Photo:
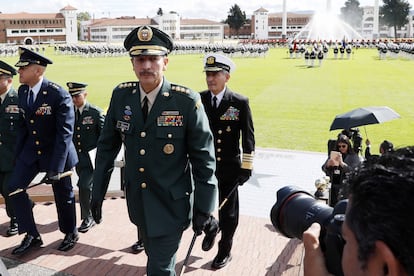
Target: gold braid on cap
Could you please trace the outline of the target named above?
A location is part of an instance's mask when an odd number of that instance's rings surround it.
[[[8,75],[12,75],[11,71],[10,71],[0,68],[0,72]]]
[[[161,51],[167,53],[170,51],[166,48],[161,46],[155,45],[136,45],[138,46],[133,46],[129,51],[130,55],[139,55],[143,53],[154,54],[156,54],[160,52]]]
[[[68,90],[72,92],[75,91],[80,91],[85,90],[85,87],[80,87],[82,88],[71,88]]]

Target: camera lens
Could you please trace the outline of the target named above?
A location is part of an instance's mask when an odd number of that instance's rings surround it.
[[[292,186],[286,186],[277,191],[277,201],[272,208],[270,216],[273,226],[286,237],[302,239],[302,234],[312,223],[316,222],[324,226],[331,220],[333,213],[333,208],[321,202],[319,202],[308,192],[300,190],[300,188]]]

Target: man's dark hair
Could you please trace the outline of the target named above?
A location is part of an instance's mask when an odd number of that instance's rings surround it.
[[[346,223],[354,234],[359,245],[358,256],[364,267],[375,248],[375,241],[383,241],[390,249],[409,275],[414,275],[414,221],[413,217],[414,201],[412,197],[414,193],[414,145],[396,150],[385,155],[368,160],[348,178],[348,190],[350,197],[350,204],[346,216]]]

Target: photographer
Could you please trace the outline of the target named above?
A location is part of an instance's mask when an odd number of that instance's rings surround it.
[[[414,207],[414,202],[408,195],[414,194],[414,147],[410,146],[385,155],[367,160],[363,165],[350,176],[347,182],[349,197],[345,218],[342,228],[342,236],[345,241],[342,260],[342,268],[345,275],[414,275],[414,240],[412,236],[414,229],[414,222],[411,218]],[[314,223],[303,234],[303,240],[305,249],[304,268],[304,275],[329,275],[324,265],[325,262],[318,239],[321,228],[320,224]]]
[[[330,177],[332,185],[330,198],[331,200],[330,205],[333,206],[335,205],[338,199],[338,194],[342,184],[342,182],[345,177],[345,175],[355,169],[360,164],[360,160],[357,154],[354,153],[350,140],[345,134],[340,134],[336,142],[334,149],[330,152],[330,156],[328,158],[322,166],[322,170]]]
[[[392,143],[390,141],[386,140],[385,140],[380,144],[379,151],[380,155],[381,155],[392,152],[394,151],[394,147]],[[375,155],[371,154],[371,143],[369,139],[366,139],[365,145],[366,144],[365,154],[365,158],[367,159],[379,155]]]

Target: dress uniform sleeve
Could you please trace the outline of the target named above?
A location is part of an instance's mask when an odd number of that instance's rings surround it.
[[[114,161],[121,147],[122,141],[119,132],[115,129],[116,124],[114,117],[114,108],[116,108],[114,93],[113,93],[108,111],[104,121],[103,128],[98,140],[94,174],[93,179],[93,183],[92,196],[93,200],[102,201],[104,198],[107,191],[114,165]]]
[[[214,210],[217,200],[217,181],[214,174],[216,165],[215,161],[213,137],[209,127],[208,119],[204,110],[199,94],[197,92],[194,102],[193,110],[190,111],[188,121],[189,121],[187,138],[189,151],[189,156],[191,164],[195,187],[194,194],[194,210],[195,210],[205,213],[210,213]]]
[[[55,110],[56,122],[56,136],[52,158],[49,170],[55,172],[62,172],[64,171],[67,158],[72,141],[74,128],[75,119],[74,112],[73,103],[70,94],[65,91],[61,93],[62,97],[57,105],[57,110]]]
[[[247,98],[244,102],[242,115],[241,119],[242,119],[241,125],[242,139],[242,148],[243,152],[242,159],[242,163],[241,168],[246,169],[253,170],[253,160],[255,148],[255,144],[254,129],[252,115],[251,110],[249,105],[249,101]]]
[[[100,109],[99,112],[98,119],[99,121],[97,127],[98,134],[99,136],[102,132],[103,127],[105,122],[105,115]]]

